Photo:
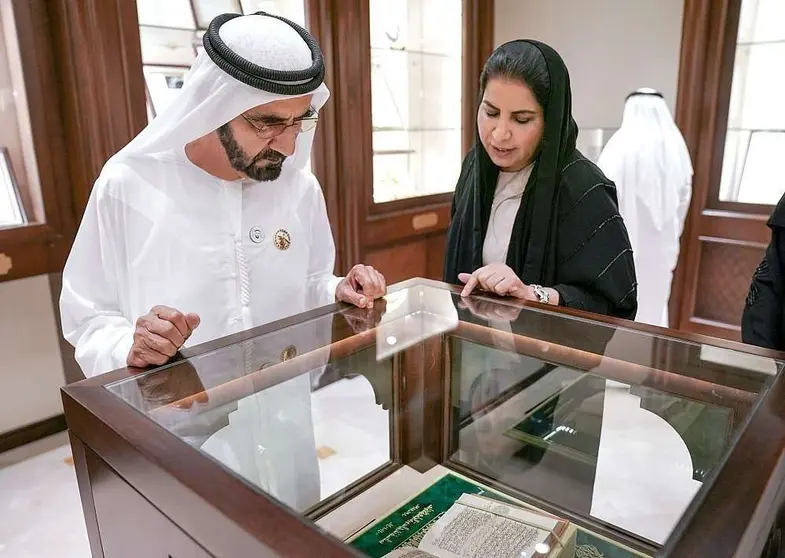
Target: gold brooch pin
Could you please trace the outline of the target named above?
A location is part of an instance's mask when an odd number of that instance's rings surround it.
[[[297,351],[296,347],[292,345],[293,346],[289,346],[282,351],[280,359],[281,359],[281,362],[285,362],[294,358],[297,356]]]
[[[280,229],[275,232],[274,237],[274,245],[280,250],[285,251],[290,247],[291,243],[291,237],[288,231]]]

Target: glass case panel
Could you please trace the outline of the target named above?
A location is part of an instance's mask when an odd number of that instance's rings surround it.
[[[625,557],[651,555],[669,539],[676,525],[690,518],[690,506],[706,497],[717,472],[784,363],[777,360],[639,330],[481,296],[463,298],[446,285],[417,280],[393,290],[371,310],[328,308],[263,334],[252,331],[201,348],[196,356],[110,384],[106,388],[214,461],[370,556],[399,556],[410,545],[433,552],[463,520],[492,522],[495,540],[530,556],[564,557],[596,552]],[[470,542],[450,539],[457,548]]]
[[[377,361],[373,339],[366,336],[354,343],[348,337],[355,333],[345,320],[336,331],[337,339],[345,343],[346,350],[329,350],[333,332],[333,316],[327,316],[285,330],[232,345],[111,386],[110,390],[173,433],[248,481],[300,513],[309,513],[324,500],[341,492],[353,483],[392,461],[390,439],[392,400],[392,359]],[[361,319],[353,325],[359,329],[364,327]]]

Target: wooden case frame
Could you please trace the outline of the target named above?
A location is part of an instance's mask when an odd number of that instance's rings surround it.
[[[133,374],[125,368],[62,388],[64,402],[93,557],[104,557],[104,546],[127,548],[132,557],[139,534],[120,517],[107,519],[106,498],[96,496],[102,490],[131,489],[143,516],[156,516],[158,550],[170,553],[181,547],[198,556],[281,555],[358,556],[356,552],[259,491],[116,397],[104,387]],[[785,499],[785,457],[781,449],[785,444],[785,375],[779,372],[767,392],[744,403],[750,413],[728,457],[707,482],[713,483],[705,498],[694,501],[659,555],[679,557],[759,555]],[[450,461],[453,420],[450,402],[449,344],[445,334],[428,339],[398,355],[393,364],[392,460],[351,486],[344,494],[309,511],[312,517],[319,516],[384,478],[404,464],[422,472],[440,463],[493,485],[493,480]],[[667,353],[654,359],[663,366],[647,367],[621,361],[611,364],[617,380],[640,383],[642,378],[654,387],[699,396],[702,390],[718,388],[737,395],[744,393],[743,386],[724,386],[722,370],[706,370],[704,378],[691,378],[667,368]],[[720,340],[561,309],[545,309],[534,303],[521,303],[540,312],[562,314],[656,336],[667,341],[689,341],[781,359],[784,355]],[[512,340],[525,354],[586,370],[596,355],[511,332]],[[337,304],[187,350],[181,358],[191,357],[319,317],[353,310]],[[334,358],[349,355],[374,344],[374,325],[363,331],[338,333],[339,340],[325,349]],[[299,357],[257,373],[251,383],[254,392],[291,375],[293,367],[304,366]],[[482,326],[462,322],[455,334],[481,343],[488,334]],[[424,280],[410,280],[393,287],[392,291],[425,284],[457,292],[456,288]],[[639,541],[624,539],[642,550],[654,550]],[[564,510],[552,510],[568,517]]]

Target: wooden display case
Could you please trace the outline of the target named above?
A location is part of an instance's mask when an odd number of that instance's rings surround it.
[[[622,556],[759,556],[778,523],[783,497],[783,442],[785,438],[785,386],[780,355],[737,344],[561,309],[481,297],[462,299],[454,287],[418,278],[394,286],[384,301],[370,311],[334,305],[186,350],[170,365],[150,370],[122,369],[63,388],[63,398],[93,557],[156,556],[363,556],[354,538],[441,479],[458,478],[490,497],[512,500],[573,529],[548,556],[564,556],[606,548]],[[375,548],[380,556],[401,543],[392,536]],[[407,522],[406,540],[421,527]]]

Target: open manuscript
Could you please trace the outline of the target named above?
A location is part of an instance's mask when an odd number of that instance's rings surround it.
[[[437,481],[427,489],[357,536],[351,544],[372,558],[521,558],[554,558],[572,555],[575,531],[568,529],[569,523],[544,512],[513,502],[508,498],[462,478],[449,474]]]
[[[471,494],[463,494],[453,506],[427,530],[416,548],[411,546],[402,547],[386,555],[389,558],[455,558],[474,557],[493,558],[543,557],[551,555],[551,544],[562,544],[554,533],[559,523],[557,519]]]

